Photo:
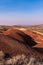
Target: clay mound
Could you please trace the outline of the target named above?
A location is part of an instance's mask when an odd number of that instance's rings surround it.
[[[34,50],[38,52],[43,54],[43,35],[34,31],[30,30],[22,30],[25,34],[29,35],[34,39],[37,44],[31,47],[34,49]]]
[[[14,40],[9,37],[5,36],[7,35],[0,34],[0,51],[1,49],[4,53],[8,53],[12,56],[19,54],[23,54],[23,53],[27,55],[29,53],[30,53],[24,44],[21,44],[21,43]],[[26,54],[26,52],[27,52],[27,53]]]
[[[9,29],[3,33],[3,34],[13,38],[17,40],[21,40],[19,41],[23,42],[23,40],[21,36],[17,34],[20,33],[22,34],[23,33],[19,30],[11,28],[12,29]]]
[[[6,35],[11,38],[18,41],[19,42],[24,43],[26,45],[32,46],[36,45],[36,43],[33,38],[29,35],[28,35],[22,31],[17,29],[10,29],[6,31],[2,34]]]
[[[26,32],[15,29],[10,29],[6,31],[2,34],[0,34],[0,50],[2,50],[6,53],[8,53],[12,56],[19,54],[24,54],[28,55],[29,54],[33,56],[39,56],[40,57],[41,56],[42,58],[43,54],[38,52],[36,51],[38,50],[32,49],[34,48],[31,48],[37,44],[33,38],[35,37],[33,36],[34,34],[29,31],[27,32],[28,31],[24,31]],[[32,33],[32,37],[31,35]]]
[[[23,30],[25,31],[21,30],[26,34],[29,35],[34,39],[37,44],[32,47],[36,48],[43,48],[43,35],[40,34],[31,30]]]
[[[23,54],[27,55],[30,54],[32,56],[36,56],[37,54],[37,56],[39,55],[35,52],[36,53],[32,53],[35,51],[32,51],[32,50],[28,45],[28,49],[24,43],[17,42],[17,40],[13,40],[12,38],[5,36],[7,35],[1,34],[0,35],[0,50],[1,50],[5,53],[11,54],[10,55],[11,57],[19,54]],[[41,56],[42,56],[42,55],[41,54]]]

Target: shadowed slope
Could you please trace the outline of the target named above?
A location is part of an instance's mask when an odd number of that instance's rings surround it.
[[[34,40],[37,44],[32,46],[33,50],[34,48],[36,52],[37,51],[41,53],[43,53],[43,35],[41,35],[41,34],[31,30],[22,30],[23,32],[29,36],[30,35]]]
[[[32,47],[43,48],[43,35],[40,34],[31,30],[23,30],[25,31],[21,30],[26,34],[29,35],[35,40],[37,44]]]

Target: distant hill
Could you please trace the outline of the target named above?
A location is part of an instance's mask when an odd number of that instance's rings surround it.
[[[43,24],[39,24],[41,25],[35,25],[27,26],[23,25],[25,26],[19,25],[14,25],[12,26],[0,25],[0,32],[4,32],[3,31],[8,29],[11,28],[24,28],[33,30],[38,31],[42,33],[43,33]]]

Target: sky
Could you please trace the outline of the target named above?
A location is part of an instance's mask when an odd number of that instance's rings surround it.
[[[39,24],[43,24],[43,0],[0,0],[0,25],[32,25]]]

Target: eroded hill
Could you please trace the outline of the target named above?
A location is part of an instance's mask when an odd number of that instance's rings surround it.
[[[41,36],[37,34],[29,30],[24,30],[12,29],[12,28],[0,34],[0,51],[1,49],[4,53],[8,53],[12,56],[18,55],[19,54],[23,54],[27,55],[30,54],[32,56],[36,56],[34,57],[40,56],[38,57],[43,57],[43,51],[40,52],[40,49],[38,52],[37,49],[34,48],[34,46],[38,47],[35,45],[42,44],[37,42],[37,38],[39,36],[41,37],[42,38],[43,38],[43,35],[42,37]],[[37,35],[38,35],[38,36],[35,36]],[[38,39],[38,41],[39,41],[39,40]],[[42,46],[41,45],[41,47],[42,47]],[[40,40],[41,40],[41,39],[40,39]]]

